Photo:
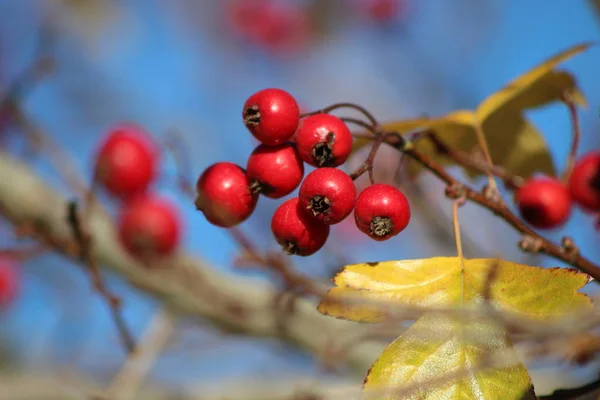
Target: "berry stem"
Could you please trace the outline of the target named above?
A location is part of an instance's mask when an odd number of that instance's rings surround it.
[[[561,180],[564,184],[568,182],[572,173],[575,163],[580,140],[581,134],[579,120],[577,113],[577,107],[570,94],[566,90],[563,94],[562,99],[566,105],[571,119],[572,129],[572,140],[570,150],[567,157],[566,167],[562,175]]]
[[[357,170],[350,174],[350,176],[354,181],[359,177],[366,172],[368,172],[369,177],[371,184],[375,183],[373,172],[373,166],[376,155],[379,148],[386,138],[388,134],[384,133],[385,134],[375,134],[377,135],[366,160],[363,163]]]
[[[337,109],[346,108],[353,109],[359,112],[365,116],[370,122],[370,126],[371,128],[379,125],[372,113],[371,113],[363,107],[359,105],[353,103],[349,103],[337,103],[324,108],[307,113],[301,114],[300,117],[301,118],[316,114],[329,113]]]

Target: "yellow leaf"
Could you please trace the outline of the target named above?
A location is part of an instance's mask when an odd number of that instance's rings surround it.
[[[589,48],[592,43],[583,43],[565,50],[551,58],[524,74],[518,77],[501,89],[484,100],[478,107],[476,113],[480,121],[483,121],[495,112],[504,108],[507,103],[526,93],[533,93],[537,98],[538,104],[546,104],[557,99],[557,97],[544,99],[543,96],[539,96],[540,91],[539,86],[537,91],[527,90],[544,78],[544,82],[548,85],[556,86],[552,78],[549,79],[545,77],[552,72],[557,65],[565,61],[573,56],[582,52]]]
[[[510,343],[498,328],[488,321],[479,321],[466,326],[446,317],[440,316],[425,316],[387,347],[371,368],[365,382],[362,399],[392,400],[399,399],[430,400],[435,399],[472,400],[476,399],[495,400],[535,400],[535,396],[530,378],[525,367],[520,363]],[[516,361],[497,368],[477,369],[483,359],[491,354],[500,354],[505,357],[509,356]],[[474,336],[481,339],[473,344],[462,339],[466,336]]]
[[[464,278],[461,280],[461,263],[458,257],[437,257],[428,259],[395,261],[350,265],[344,268],[334,279],[336,285],[319,305],[318,310],[324,314],[359,322],[380,322],[385,320],[386,310],[381,304],[389,303],[392,307],[406,305],[428,307],[437,307],[474,304],[481,303],[483,290],[490,268],[497,264],[498,271],[491,292],[493,305],[534,318],[545,319],[562,315],[579,307],[588,307],[592,304],[587,296],[576,291],[589,282],[589,276],[574,270],[561,268],[547,269],[491,259],[464,259]]]
[[[359,322],[384,322],[388,313],[402,306],[437,307],[476,307],[482,305],[491,269],[496,268],[493,281],[490,287],[490,302],[497,308],[536,320],[546,320],[591,307],[591,299],[577,291],[590,281],[589,276],[575,270],[558,268],[546,269],[493,259],[461,259],[457,257],[439,257],[428,259],[367,263],[346,266],[334,279],[336,287],[330,290],[318,307],[320,313]],[[433,400],[444,399],[463,400],[513,400],[536,399],[526,368],[520,362],[505,332],[494,320],[482,317],[467,319],[438,313],[424,315],[402,335],[386,348],[370,370],[365,380],[363,398]],[[481,368],[483,361],[500,358],[507,361],[498,366]]]

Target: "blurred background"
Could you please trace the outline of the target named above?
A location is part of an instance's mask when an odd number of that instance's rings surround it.
[[[256,143],[241,121],[242,104],[249,95],[265,87],[280,87],[295,95],[306,112],[337,102],[354,102],[369,108],[381,122],[424,115],[438,116],[456,109],[472,108],[493,91],[552,55],[572,45],[600,39],[600,14],[593,1],[575,0],[169,0],[0,0],[0,92],[5,91],[37,60],[41,43],[49,49],[55,69],[30,89],[22,104],[25,114],[74,157],[82,173],[90,178],[96,148],[112,127],[126,121],[138,123],[158,139],[174,129],[182,134],[191,164],[190,180],[215,161],[227,160],[243,165]],[[18,296],[0,311],[0,374],[76,379],[104,387],[126,359],[105,302],[92,290],[88,274],[62,257],[46,254],[21,264]],[[151,371],[148,381],[167,391],[188,387],[220,392],[251,382],[277,382],[303,377],[321,382],[343,378],[343,373],[325,374],[312,356],[279,341],[220,334],[208,322],[178,320],[176,332]],[[326,281],[342,266],[351,262],[418,258],[455,254],[450,219],[450,203],[443,198],[440,184],[424,174],[410,189],[409,198],[415,211],[414,222],[397,239],[379,244],[369,240],[356,229],[351,220],[336,226],[324,251],[296,262],[299,271]],[[176,168],[171,157],[165,155],[155,189],[178,205],[185,228],[183,248],[206,259],[219,270],[246,275],[231,266],[238,247],[226,232],[207,223],[175,184]],[[467,257],[496,256],[537,265],[556,266],[556,261],[520,254],[515,246],[518,236],[486,211],[468,205],[461,213]],[[595,47],[565,63],[588,98],[589,107],[580,113],[583,136],[581,152],[598,147],[600,92],[600,51]],[[571,137],[571,127],[566,108],[558,103],[527,115],[544,134],[558,170],[564,167]],[[160,304],[112,274],[107,276],[108,285],[124,302],[124,317],[137,337],[144,331]],[[5,122],[0,133],[0,146],[30,163],[53,186],[68,194],[69,189],[41,155],[31,156],[19,128]],[[580,370],[561,365],[531,370],[539,393],[559,387],[575,386],[599,376],[595,365]],[[564,229],[550,233],[552,239],[569,233],[589,258],[598,260],[600,236],[589,219],[578,211]],[[265,251],[277,248],[269,229],[270,215],[280,202],[262,198],[254,215],[241,226]],[[375,171],[380,180],[405,185],[407,180],[398,179],[399,157],[394,151],[382,148]],[[0,226],[0,247],[9,248],[16,243],[11,226],[3,220]],[[0,385],[0,399],[14,399]],[[101,197],[108,208],[115,207],[109,198]],[[363,162],[359,156],[349,166]]]

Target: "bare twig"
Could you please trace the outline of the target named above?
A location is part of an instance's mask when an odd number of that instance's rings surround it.
[[[97,261],[91,250],[92,237],[84,230],[78,211],[77,203],[72,201],[67,204],[67,220],[71,229],[74,238],[79,247],[79,252],[81,260],[87,264],[92,277],[94,286],[101,296],[105,298],[108,303],[112,317],[116,326],[124,346],[128,352],[132,352],[135,347],[135,343],[126,325],[121,313],[121,304],[120,299],[111,294],[105,285]]]
[[[36,257],[47,252],[48,248],[41,244],[37,243],[32,245],[15,248],[0,249],[0,257],[5,257],[16,260],[23,261],[31,259]]]
[[[453,149],[448,145],[432,131],[424,131],[421,135],[430,139],[434,144],[438,152],[446,155],[460,165],[482,172],[491,174],[502,180],[506,187],[513,190],[522,186],[525,180],[525,179],[510,172],[499,166],[495,165],[490,166],[487,162],[483,162],[478,158],[472,157],[460,150]]]
[[[292,290],[297,293],[321,296],[325,294],[326,288],[315,281],[294,271],[293,267],[282,253],[273,253],[263,254],[238,227],[233,227],[228,230],[233,238],[243,249],[243,254],[237,259],[237,264],[246,263],[251,263],[256,264],[273,271],[282,279],[286,290]]]
[[[489,210],[507,223],[517,231],[534,239],[539,242],[539,252],[560,260],[571,265],[593,277],[596,280],[600,279],[600,267],[588,259],[579,254],[573,255],[565,251],[564,247],[554,243],[538,234],[509,209],[504,202],[499,202],[483,193],[479,192],[468,186],[461,183],[431,158],[425,154],[415,149],[414,146],[407,146],[406,141],[401,134],[396,133],[391,135],[387,135],[385,141],[387,144],[397,149],[413,159],[431,172],[449,187],[461,185],[467,199]]]

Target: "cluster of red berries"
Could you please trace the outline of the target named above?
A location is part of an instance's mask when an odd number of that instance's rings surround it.
[[[209,222],[220,227],[232,227],[244,221],[253,213],[260,195],[274,199],[278,199],[290,194],[299,186],[299,196],[283,202],[272,215],[271,227],[274,237],[287,253],[304,256],[313,254],[323,247],[328,238],[331,225],[336,224],[348,217],[353,210],[357,227],[371,238],[380,241],[386,240],[400,233],[408,224],[411,216],[409,204],[403,193],[390,185],[374,184],[363,190],[358,196],[353,180],[348,174],[337,168],[345,162],[351,153],[353,139],[350,130],[340,118],[326,113],[313,113],[301,117],[296,99],[284,90],[272,88],[262,90],[249,97],[244,105],[242,114],[244,123],[253,136],[261,142],[250,155],[245,168],[229,162],[218,162],[208,167],[197,180],[196,208],[201,211]],[[317,168],[304,177],[304,163]]]
[[[542,229],[549,229],[556,228],[567,222],[571,214],[573,201],[588,212],[600,212],[600,152],[596,151],[585,155],[576,162],[566,184],[557,179],[547,177],[530,179],[515,192],[515,201],[523,219],[533,226]]]
[[[118,224],[119,239],[124,247],[130,254],[142,258],[150,258],[156,256],[167,256],[175,250],[179,242],[181,230],[180,221],[177,209],[165,198],[149,190],[157,176],[159,159],[158,147],[144,130],[137,125],[125,124],[117,127],[110,132],[99,149],[95,166],[95,182],[101,185],[112,195],[121,201],[120,214]]]

